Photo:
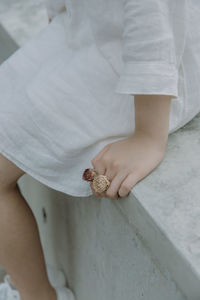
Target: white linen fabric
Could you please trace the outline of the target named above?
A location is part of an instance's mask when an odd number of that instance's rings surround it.
[[[134,94],[157,94],[172,95],[169,130],[169,134],[180,128],[193,118],[200,110],[200,37],[199,24],[200,2],[196,0],[97,0],[47,0],[48,16],[54,20],[36,36],[19,49],[0,66],[0,88],[1,100],[0,123],[0,135],[1,141],[0,152],[31,176],[52,188],[74,196],[88,196],[92,194],[89,184],[81,179],[85,168],[92,167],[91,160],[107,144],[132,135],[134,131]]]

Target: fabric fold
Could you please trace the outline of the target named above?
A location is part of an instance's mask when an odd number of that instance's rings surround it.
[[[178,71],[174,64],[169,65],[169,64],[158,62],[151,62],[147,63],[147,62],[142,63],[132,62],[128,62],[130,63],[125,63],[119,79],[115,88],[115,93],[126,94],[153,94],[170,95],[173,97],[178,97]]]
[[[181,31],[177,35],[176,22],[180,24],[185,15],[185,0],[182,1],[182,10],[180,10],[178,19],[174,21],[174,16],[179,0],[174,1],[168,0],[146,0],[142,1],[138,0],[123,0],[123,32],[122,37],[123,41],[122,55],[123,65],[119,79],[116,85],[115,92],[123,94],[162,94],[171,95],[174,97],[178,97],[178,70],[180,59],[180,55],[183,51],[178,48],[182,45],[181,40],[185,35],[185,28],[183,25]]]

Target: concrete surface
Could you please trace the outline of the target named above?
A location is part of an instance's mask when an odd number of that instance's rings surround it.
[[[11,54],[17,50],[18,46],[14,40],[12,39],[11,38],[2,26],[0,24],[0,64],[11,55]]]
[[[189,300],[200,300],[200,155],[200,139],[199,135],[200,129],[200,113],[195,118],[178,131],[170,135],[166,155],[164,160],[160,166],[149,176],[135,186],[132,191],[135,199],[130,198],[125,201],[120,201],[116,203],[119,209],[131,224],[135,224],[148,246],[157,258],[159,262],[164,268],[168,269],[172,277]]]
[[[171,278],[170,274],[167,270],[161,269],[159,264],[144,243],[140,238],[134,225],[127,222],[127,218],[121,213],[116,205],[116,202],[110,199],[101,199],[93,197],[81,198],[72,197],[48,188],[35,180],[26,174],[19,181],[20,187],[22,192],[33,211],[39,225],[40,234],[45,255],[46,262],[58,267],[63,268],[68,279],[69,285],[75,293],[77,300],[123,300],[186,300],[180,292]],[[132,194],[130,200],[135,201]]]

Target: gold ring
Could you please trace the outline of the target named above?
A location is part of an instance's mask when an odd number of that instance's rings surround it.
[[[102,175],[98,174],[97,170],[90,168],[86,168],[82,176],[82,179],[88,181],[90,181],[95,192],[100,193],[102,193],[106,191],[110,185],[111,182],[110,181],[107,177],[106,175]]]
[[[95,176],[92,182],[92,185],[95,191],[95,192],[100,193],[102,193],[106,191],[110,185],[110,183],[111,183],[107,177],[108,176],[102,175],[98,175],[96,176]]]

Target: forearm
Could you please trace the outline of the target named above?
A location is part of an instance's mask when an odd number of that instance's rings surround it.
[[[165,147],[168,138],[169,120],[170,114],[171,96],[165,95],[134,95],[135,109],[135,133],[143,133],[147,134],[163,145]]]

